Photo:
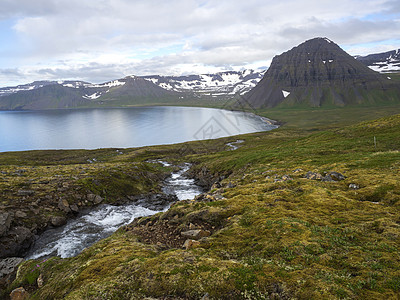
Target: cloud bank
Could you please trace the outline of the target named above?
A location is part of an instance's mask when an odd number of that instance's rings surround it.
[[[54,80],[63,79],[78,79],[93,82],[101,82],[129,75],[169,74],[174,75],[211,72],[252,67],[267,67],[274,56],[293,47],[307,39],[319,36],[330,38],[352,54],[363,54],[400,48],[400,9],[398,0],[286,0],[282,1],[260,0],[163,0],[99,0],[95,1],[61,0],[18,0],[3,0],[0,9],[0,37],[4,42],[0,47],[0,86],[42,79]]]

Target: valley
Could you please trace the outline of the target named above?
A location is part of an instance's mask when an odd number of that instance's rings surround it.
[[[66,259],[56,258],[27,261],[22,264],[17,277],[6,293],[21,285],[31,294],[32,299],[60,298],[77,299],[84,297],[128,298],[161,297],[166,294],[179,298],[200,298],[207,294],[213,298],[273,297],[278,298],[331,298],[350,297],[360,299],[385,297],[394,298],[398,291],[399,277],[397,256],[398,248],[400,188],[397,180],[399,169],[399,115],[333,129],[310,132],[283,126],[273,131],[208,141],[124,150],[123,155],[116,155],[113,149],[85,151],[41,151],[4,153],[0,154],[1,171],[24,181],[33,178],[47,177],[49,183],[44,185],[52,191],[53,182],[65,190],[55,192],[66,194],[77,189],[72,187],[81,186],[82,194],[93,193],[108,201],[114,201],[128,194],[157,190],[157,183],[169,169],[156,170],[149,160],[160,159],[175,164],[190,161],[193,165],[189,174],[210,189],[193,200],[179,201],[165,212],[135,220],[132,224],[121,228],[110,237],[88,248],[75,257]],[[182,233],[189,230],[201,230],[210,232],[210,237],[195,238],[192,246],[183,247]],[[31,195],[18,195],[19,183],[3,177],[10,193],[15,189],[15,197],[29,204],[41,191]],[[244,141],[237,150],[230,150],[226,143],[233,142],[238,138]],[[13,175],[18,164],[28,169],[21,177]],[[54,177],[54,167],[58,175],[70,174],[75,169],[79,172],[73,177]],[[36,280],[40,275],[45,285],[38,289]],[[87,164],[87,157],[97,157],[97,163]],[[74,201],[86,201],[67,197],[70,208]],[[30,189],[36,189],[33,180]],[[374,136],[378,142],[374,147]],[[133,183],[129,178],[137,178]],[[179,243],[166,242],[175,240]]]
[[[109,148],[90,150],[41,150],[0,153],[1,233],[3,270],[0,297],[7,299],[16,290],[30,299],[388,299],[396,299],[400,293],[400,265],[398,257],[400,242],[400,80],[399,74],[380,74],[345,52],[331,40],[316,37],[274,58],[266,73],[248,72],[178,78],[157,76],[144,78],[133,76],[99,85],[65,82],[38,87],[24,86],[2,91],[0,107],[5,110],[56,108],[155,105],[194,105],[245,111],[278,121],[281,126],[273,130],[184,143],[133,148]],[[84,211],[99,209],[100,205],[124,205],[130,203],[157,205],[162,211],[138,218],[74,256],[63,258],[57,256],[24,260],[36,237],[47,229],[58,228]],[[171,175],[188,163],[191,167],[183,174],[205,190],[202,194],[178,201],[163,189]]]

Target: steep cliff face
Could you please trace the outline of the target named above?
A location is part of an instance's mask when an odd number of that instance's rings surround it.
[[[310,106],[337,105],[341,106],[352,104],[372,103],[381,101],[381,94],[395,87],[389,79],[375,72],[348,54],[333,42],[326,38],[313,38],[282,54],[275,57],[264,77],[255,88],[245,95],[242,100],[254,108],[280,106]]]

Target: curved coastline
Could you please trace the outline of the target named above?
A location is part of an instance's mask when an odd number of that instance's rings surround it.
[[[279,126],[277,122],[250,112],[230,111],[225,109],[200,107],[173,106],[152,106],[137,108],[116,108],[56,110],[46,111],[29,111],[1,113],[0,117],[6,122],[10,124],[9,128],[0,130],[0,134],[5,138],[0,145],[0,152],[39,150],[122,148],[129,148],[181,143],[185,142],[220,138],[274,129]]]

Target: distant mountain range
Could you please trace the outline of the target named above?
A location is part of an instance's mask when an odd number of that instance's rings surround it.
[[[24,110],[103,106],[139,105],[147,103],[168,103],[172,101],[181,101],[202,98],[206,99],[225,98],[243,94],[250,91],[261,79],[266,71],[243,70],[245,71],[232,71],[209,74],[181,76],[130,76],[101,84],[96,84],[80,81],[38,81],[28,84],[11,87],[0,88],[0,109],[7,110],[23,109]]]
[[[400,84],[388,76],[383,75],[370,69],[363,63],[348,54],[332,41],[326,38],[314,38],[303,43],[286,52],[274,57],[270,66],[262,80],[240,100],[242,106],[246,105],[254,108],[283,107],[307,107],[361,105],[400,102]]]
[[[11,87],[0,88],[0,110],[29,110],[86,107],[110,107],[140,105],[158,105],[169,104],[196,105],[234,99],[240,99],[239,103],[256,108],[283,106],[337,106],[367,104],[386,102],[400,102],[399,81],[378,73],[400,72],[400,49],[383,53],[352,57],[328,38],[316,38],[307,41],[288,51],[274,57],[268,71],[245,70],[241,71],[230,71],[213,74],[178,76],[131,76],[100,84],[96,84],[80,81],[38,81],[28,84]]]
[[[382,53],[372,54],[365,56],[355,56],[356,59],[366,65],[373,70],[382,73],[393,73],[400,72],[400,49],[396,49],[398,50],[394,50]]]

